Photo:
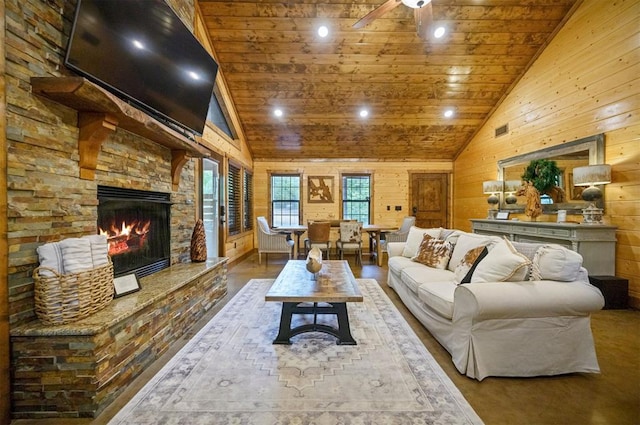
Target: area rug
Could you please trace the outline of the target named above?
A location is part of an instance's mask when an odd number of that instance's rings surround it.
[[[319,425],[342,424],[482,424],[480,419],[423,345],[375,280],[359,278],[358,283],[364,298],[364,303],[349,303],[348,308],[352,334],[358,345],[337,345],[334,336],[316,332],[301,334],[291,338],[292,345],[275,345],[271,343],[278,333],[281,304],[276,302],[264,302],[264,296],[274,280],[254,279],[247,283],[231,301],[180,350],[112,420],[110,424],[280,424]],[[334,316],[327,315],[321,319],[328,325]],[[294,320],[302,322],[311,319],[301,315]]]

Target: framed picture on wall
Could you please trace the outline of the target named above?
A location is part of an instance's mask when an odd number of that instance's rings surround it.
[[[308,203],[334,203],[334,176],[308,176]]]

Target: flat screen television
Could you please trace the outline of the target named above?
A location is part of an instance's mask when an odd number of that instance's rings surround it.
[[[202,134],[214,86],[218,65],[167,3],[163,0],[78,0],[74,21],[65,58],[66,66],[160,120],[188,134]]]

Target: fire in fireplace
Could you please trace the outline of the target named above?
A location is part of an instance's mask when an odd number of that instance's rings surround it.
[[[98,186],[98,233],[106,235],[108,240],[109,250],[114,266],[114,274],[118,276],[135,273],[138,277],[142,277],[170,266],[170,194],[159,192],[144,191],[104,186]]]

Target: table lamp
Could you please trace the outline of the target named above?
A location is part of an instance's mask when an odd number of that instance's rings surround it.
[[[503,192],[503,181],[499,180],[494,180],[490,181],[483,181],[483,193],[491,195],[486,199],[490,206],[487,218],[490,219],[495,219],[497,211],[497,206],[499,202],[498,194]]]
[[[506,203],[511,205],[517,203],[517,198],[515,194],[522,186],[522,182],[519,180],[508,180],[504,182],[504,192],[507,196],[505,198]]]
[[[591,203],[589,207],[583,210],[584,224],[602,224],[603,209],[596,206],[597,202],[602,199],[602,190],[595,185],[603,185],[611,182],[611,166],[607,164],[599,164],[573,168],[573,174],[574,186],[588,186],[582,193],[582,198],[586,201]]]

